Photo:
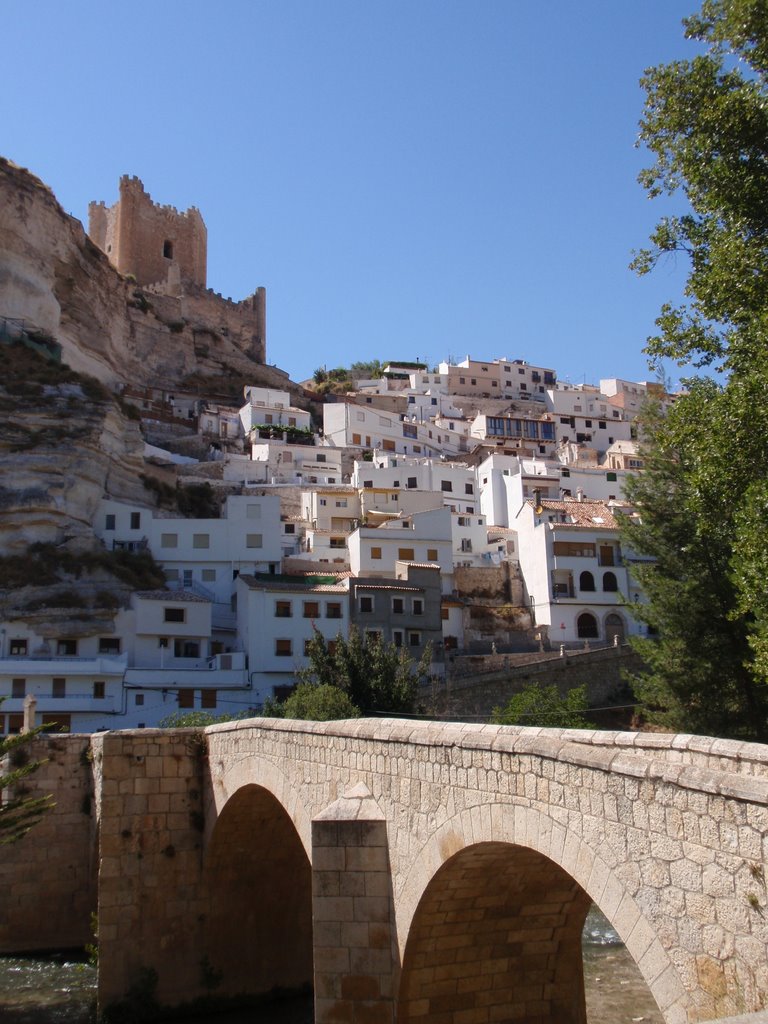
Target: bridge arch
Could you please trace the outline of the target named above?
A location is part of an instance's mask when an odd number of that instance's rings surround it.
[[[226,773],[211,778],[202,879],[202,890],[205,913],[201,967],[217,997],[261,994],[277,987],[292,991],[312,984],[312,884],[305,807],[291,798],[294,791],[280,771],[257,757],[238,760]]]
[[[398,1001],[398,1024],[429,1023],[433,1018],[467,1020],[497,999],[505,1019],[535,1020],[544,1024],[584,1024],[583,971],[581,957],[581,934],[589,904],[594,901],[624,941],[668,1024],[687,1020],[688,995],[654,929],[619,878],[593,847],[547,814],[532,807],[496,804],[464,809],[437,829],[412,865],[397,898],[397,927],[402,967]]]

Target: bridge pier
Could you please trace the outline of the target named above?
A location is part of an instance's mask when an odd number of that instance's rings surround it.
[[[315,1024],[393,1024],[398,967],[394,925],[394,908],[385,818],[364,784],[358,784],[312,820],[313,907]]]

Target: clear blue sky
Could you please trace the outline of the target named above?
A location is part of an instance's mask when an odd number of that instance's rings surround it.
[[[642,246],[663,207],[646,199],[635,177],[648,158],[634,147],[643,97],[637,80],[647,66],[696,52],[683,38],[680,19],[698,7],[696,0],[223,0],[91,0],[3,0],[3,86],[0,96],[2,152],[49,183],[64,208],[86,223],[88,200],[116,201],[120,174],[137,174],[157,203],[200,207],[209,232],[209,286],[239,300],[263,284],[268,298],[268,359],[301,380],[320,365],[335,366],[361,359],[521,358],[555,368],[562,380],[595,382],[601,377],[648,378],[643,348],[662,300],[679,298],[685,267],[669,264],[640,280],[627,269],[632,249]]]

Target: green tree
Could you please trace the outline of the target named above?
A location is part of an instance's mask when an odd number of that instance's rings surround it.
[[[209,725],[254,717],[260,713],[253,709],[247,709],[239,712],[229,713],[225,712],[219,715],[214,715],[210,712],[202,710],[182,711],[174,711],[159,721],[158,727],[163,729],[180,728],[203,728]]]
[[[345,691],[334,685],[301,682],[280,707],[282,712],[281,717],[316,721],[338,720],[360,717],[360,709],[355,706]]]
[[[768,679],[768,602],[761,570],[768,566],[765,514],[768,435],[765,426],[768,391],[768,7],[763,0],[704,0],[699,13],[684,21],[686,36],[699,46],[698,56],[650,69],[642,80],[647,96],[639,134],[655,160],[639,177],[651,198],[665,194],[681,204],[679,213],[661,218],[651,238],[651,246],[638,254],[633,264],[641,274],[650,271],[666,254],[683,254],[690,263],[683,305],[665,304],[647,350],[654,364],[668,357],[683,365],[722,371],[720,380],[688,379],[688,390],[664,420],[650,412],[644,427],[646,472],[630,488],[629,496],[638,506],[641,516],[626,523],[625,545],[653,561],[634,566],[650,603],[637,612],[660,635],[657,643],[640,642],[649,669],[636,684],[640,695],[668,725],[729,736],[768,739],[766,683]]]
[[[755,667],[750,640],[755,620],[751,610],[740,607],[740,596],[733,570],[736,556],[737,518],[742,496],[722,436],[728,425],[733,393],[710,380],[692,382],[690,393],[679,400],[665,418],[650,412],[646,414],[647,441],[642,451],[646,470],[628,483],[627,496],[640,512],[622,523],[623,544],[632,559],[632,573],[641,585],[647,602],[635,605],[634,615],[647,624],[653,637],[632,640],[647,668],[633,683],[635,692],[653,720],[676,729],[718,735],[765,738],[765,689]]]
[[[31,759],[28,747],[31,741],[49,727],[40,726],[28,732],[0,738],[0,793],[5,797],[0,803],[0,845],[7,844],[20,840],[54,805],[50,795],[37,796],[30,793],[24,781],[45,762],[38,759]]]
[[[585,686],[577,687],[569,691],[565,696],[561,697],[555,685],[540,686],[534,682],[512,697],[505,706],[493,708],[492,722],[497,724],[559,728],[589,728],[590,724],[585,714],[588,709]]]
[[[404,650],[393,643],[386,643],[377,636],[364,635],[352,626],[346,639],[340,632],[331,645],[316,629],[308,646],[309,666],[297,673],[300,682],[334,686],[344,691],[352,703],[365,714],[372,712],[398,714],[411,712],[419,682],[428,678],[431,659],[431,644],[426,646],[418,663],[414,663]]]

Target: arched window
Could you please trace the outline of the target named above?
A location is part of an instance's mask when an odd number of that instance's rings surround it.
[[[604,573],[603,578],[603,591],[610,592],[616,592],[618,589],[616,576],[613,572],[609,571]]]
[[[579,585],[579,589],[582,591],[595,591],[595,584],[593,574],[589,571],[584,571],[580,574]]]
[[[578,616],[577,623],[577,634],[580,639],[593,639],[598,638],[598,628],[597,621],[593,615],[587,612],[585,612]]]

